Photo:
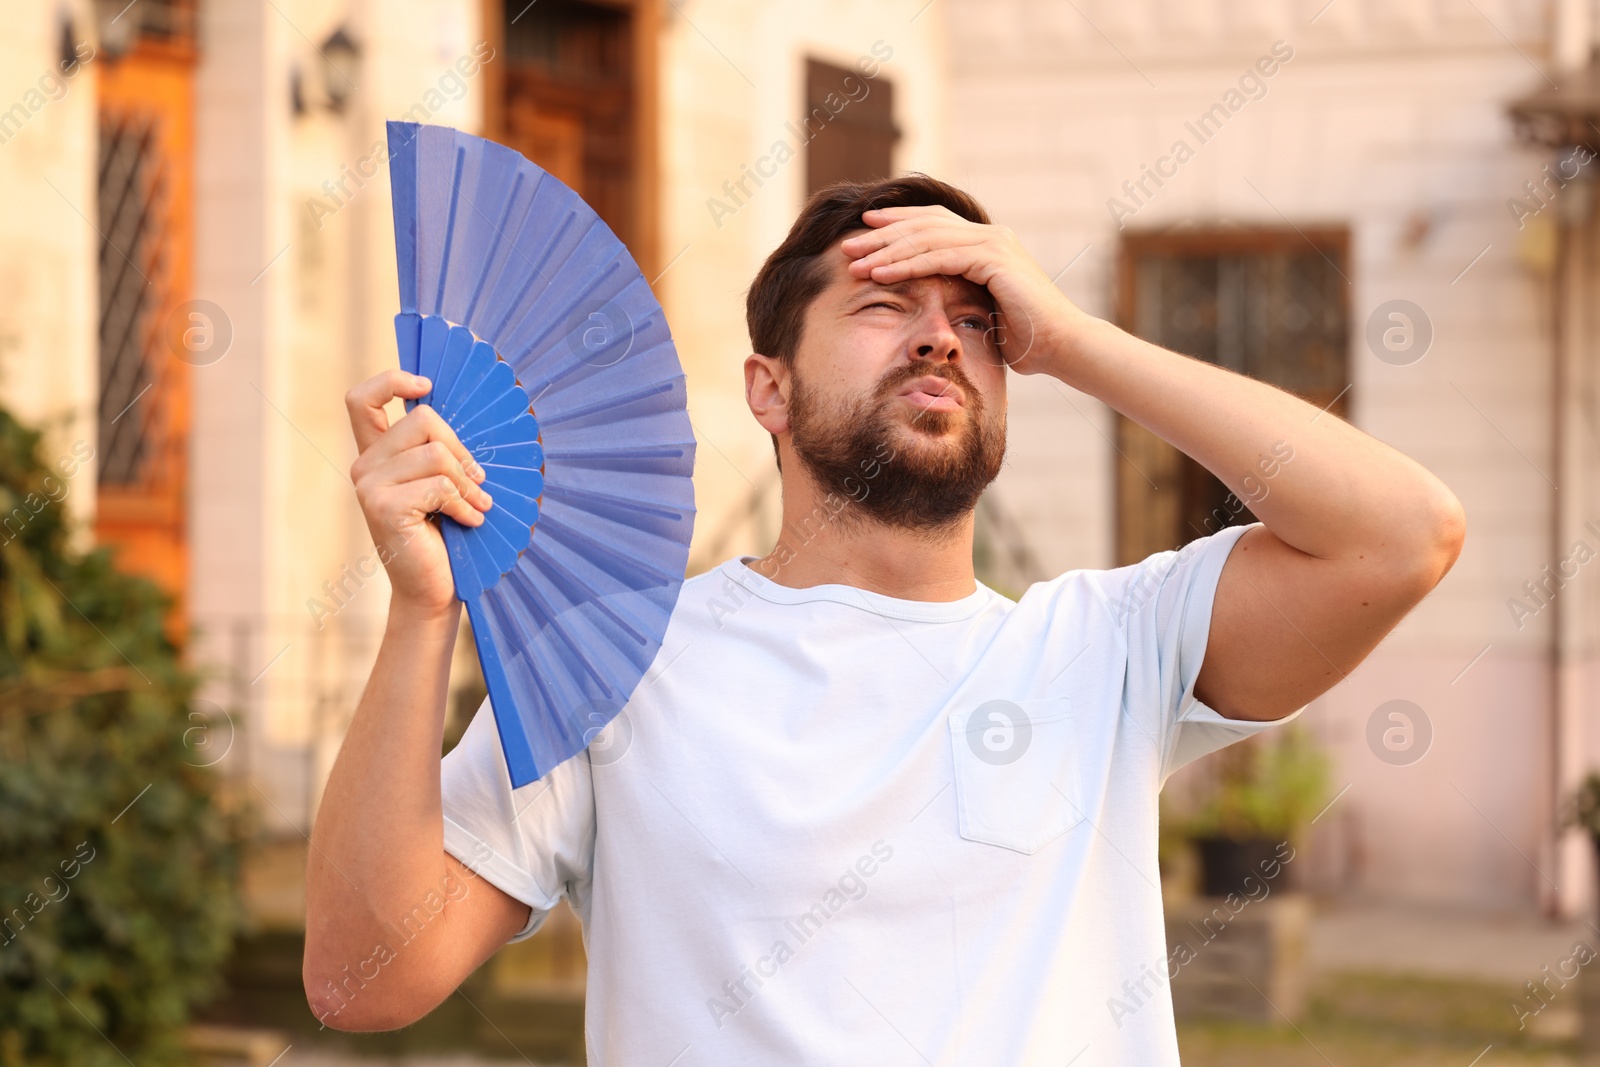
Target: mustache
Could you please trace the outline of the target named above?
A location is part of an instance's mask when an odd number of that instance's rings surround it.
[[[885,399],[906,383],[918,378],[930,376],[941,378],[961,389],[970,402],[979,399],[969,377],[957,366],[951,363],[925,364],[913,363],[894,368],[882,378],[876,392],[876,399]]]

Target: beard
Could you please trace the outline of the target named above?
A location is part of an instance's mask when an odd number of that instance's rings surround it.
[[[972,512],[983,490],[997,477],[1004,458],[1007,437],[1003,412],[991,422],[983,399],[959,366],[947,363],[899,366],[885,376],[869,396],[858,398],[838,412],[820,410],[815,396],[795,373],[789,411],[791,442],[799,461],[825,492],[843,492],[850,505],[840,516],[866,517],[885,525],[923,533],[942,532]],[[919,410],[907,420],[896,394],[905,383],[923,376],[941,377],[961,390],[965,407],[958,411]]]

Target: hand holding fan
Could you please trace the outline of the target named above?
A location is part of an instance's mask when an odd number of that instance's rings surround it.
[[[576,193],[511,149],[445,127],[389,122],[388,133],[401,310],[395,320],[401,367],[430,379],[433,391],[413,402],[432,405],[487,472],[483,487],[495,501],[478,528],[440,518],[457,594],[466,605],[513,787],[529,784],[584,747],[621,709],[657,655],[684,576],[694,515],[692,476],[694,448],[682,372],[661,308],[624,246]]]

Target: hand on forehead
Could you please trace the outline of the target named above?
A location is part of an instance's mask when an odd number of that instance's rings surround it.
[[[846,295],[873,290],[901,295],[909,299],[924,299],[934,290],[940,290],[947,300],[976,304],[991,312],[996,311],[996,302],[987,287],[978,284],[959,274],[937,274],[891,282],[877,282],[852,270],[851,265],[859,261],[865,254],[853,256],[842,248],[843,243],[865,231],[857,231],[844,235],[832,246],[842,254],[843,270],[839,269],[837,260],[833,266],[833,284],[843,286]]]

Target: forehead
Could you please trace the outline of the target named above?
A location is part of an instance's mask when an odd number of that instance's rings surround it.
[[[991,311],[995,309],[995,303],[988,289],[964,277],[949,275],[926,276],[895,283],[881,283],[851,275],[847,268],[850,260],[841,250],[842,241],[870,230],[863,228],[845,233],[831,244],[824,256],[829,278],[823,293],[838,300],[847,300],[858,295],[876,292],[894,292],[914,299],[933,290],[941,290],[947,301],[975,304]]]

